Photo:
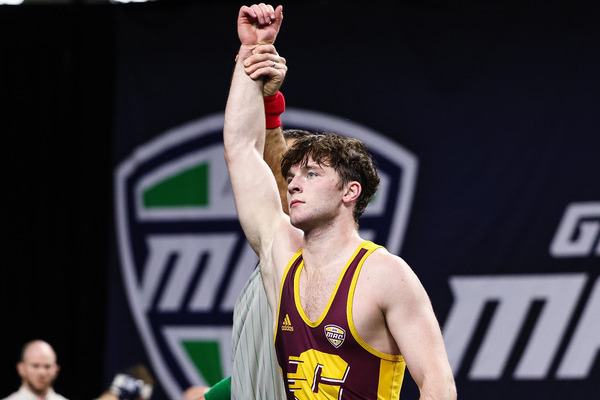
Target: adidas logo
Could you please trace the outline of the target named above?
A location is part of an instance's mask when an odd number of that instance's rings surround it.
[[[294,330],[293,326],[291,324],[290,319],[288,314],[287,313],[283,321],[281,328],[282,331],[290,331],[290,332]]]

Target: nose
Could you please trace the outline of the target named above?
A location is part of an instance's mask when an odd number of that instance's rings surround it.
[[[288,192],[290,193],[299,192],[301,191],[298,176],[296,175],[294,175],[290,181],[288,183]]]

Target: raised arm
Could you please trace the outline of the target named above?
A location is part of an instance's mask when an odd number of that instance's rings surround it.
[[[224,136],[225,154],[235,198],[238,215],[248,241],[261,258],[268,249],[268,242],[273,238],[275,230],[287,220],[282,210],[280,197],[275,180],[268,166],[263,159],[265,132],[265,120],[263,94],[264,83],[262,79],[254,79],[245,72],[243,62],[252,55],[258,44],[273,42],[281,25],[282,13],[281,5],[274,10],[269,6],[241,7],[238,19],[238,32],[241,44],[233,76],[225,113]],[[283,61],[278,55],[269,53],[263,61],[267,65]]]
[[[280,57],[273,44],[257,46],[252,55],[243,62],[246,73],[253,79],[262,79],[264,83],[263,89],[266,123],[266,133],[264,151],[264,157],[276,180],[280,196],[282,209],[287,215],[288,211],[287,196],[287,183],[281,172],[281,159],[287,148],[286,141],[284,137],[280,116],[285,109],[285,99],[279,90],[287,72],[286,58]],[[273,55],[279,59],[275,62]]]

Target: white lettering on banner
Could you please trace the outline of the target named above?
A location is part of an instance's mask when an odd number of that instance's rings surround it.
[[[521,358],[514,373],[515,379],[544,379],[547,375],[578,301],[587,278],[585,274],[558,274],[552,275],[469,276],[450,278],[450,286],[455,299],[444,327],[444,337],[450,362],[455,373],[458,373],[465,354],[472,339],[485,306],[489,301],[498,303],[468,375],[472,379],[500,379],[531,306],[534,301],[544,301],[544,305]],[[583,320],[584,325],[596,326],[597,322]],[[597,311],[597,305],[591,304],[592,314]],[[576,370],[579,366],[569,366],[570,371]],[[576,348],[573,352],[586,351]],[[595,344],[587,342],[583,346]]]
[[[228,255],[232,253],[233,247],[237,239],[236,233],[222,234],[211,233],[203,235],[159,235],[151,236],[147,242],[149,250],[149,254],[143,275],[140,300],[146,310],[151,308],[154,301],[153,296],[158,293],[158,286],[165,280],[165,286],[156,308],[162,312],[177,311],[181,308],[189,285],[200,264],[202,256],[207,255],[199,285],[194,291],[194,295],[190,303],[190,311],[208,311],[214,306],[215,294],[214,286],[222,281]],[[170,260],[173,260],[172,270],[166,279],[163,275]]]
[[[585,379],[589,374],[593,366],[593,363],[597,356],[600,356],[600,279],[597,279],[576,330],[573,335],[568,348],[557,372],[557,377],[564,379]]]
[[[600,202],[581,202],[577,203],[570,203],[567,207],[559,224],[558,228],[550,246],[550,254],[555,257],[586,257],[590,255],[594,252],[596,256],[600,256]]]

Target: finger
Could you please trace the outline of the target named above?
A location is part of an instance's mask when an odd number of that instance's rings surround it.
[[[270,4],[260,3],[259,6],[263,12],[266,20],[268,24],[272,23],[276,16],[273,8]]]
[[[284,58],[268,54],[266,55],[258,55],[250,57],[244,61],[244,66],[245,72],[249,75],[260,69],[280,69],[287,70],[286,61]],[[272,72],[271,70],[266,72]]]
[[[270,76],[270,71],[268,67],[266,68],[259,68],[252,71],[246,72],[249,77],[254,80],[255,80],[262,77]]]
[[[240,9],[240,13],[239,11],[240,16],[244,16],[248,17],[252,19],[256,19],[257,17],[255,10],[254,11],[251,7],[243,6]]]
[[[247,74],[254,80],[255,80],[261,77],[269,77],[269,79],[276,79],[278,78],[283,79],[287,71],[287,66],[277,68],[269,67],[258,68],[254,72]]]
[[[271,20],[275,20],[276,18],[276,14],[274,9],[272,5],[268,4],[267,7]]]
[[[250,6],[251,9],[254,14],[254,17],[256,21],[259,25],[263,25],[264,23],[264,17],[261,10],[259,6],[255,4],[254,4]]]
[[[285,73],[284,74],[288,71],[288,68],[286,64],[282,63],[277,63],[275,67],[278,71],[279,74],[281,71]]]
[[[287,65],[284,63],[269,60],[258,63],[249,66],[244,69],[247,75],[251,76],[254,79],[259,76],[269,76],[273,77],[279,75],[285,75],[288,69]]]
[[[245,66],[252,64],[253,64],[267,60],[271,58],[278,57],[278,56],[271,53],[253,53],[243,61]]]
[[[257,71],[261,71],[262,76],[263,75],[272,73],[271,68],[274,69],[277,64],[275,61],[267,60],[265,61],[264,61],[252,64],[244,68],[246,74],[251,75],[255,74]]]
[[[275,29],[279,30],[281,26],[283,18],[283,6],[279,5],[274,11],[273,26],[274,24]]]
[[[253,54],[261,54],[265,53],[278,54],[273,44],[262,44],[257,46],[256,47],[253,51]]]
[[[286,63],[286,60],[282,57],[269,53],[263,54],[254,54],[244,60],[243,64],[245,68],[253,65],[261,64],[261,66],[271,66],[275,63]]]
[[[267,25],[271,23],[271,15],[265,3],[261,3],[259,4],[255,4],[251,6],[254,11],[256,12],[259,24],[262,25]]]

